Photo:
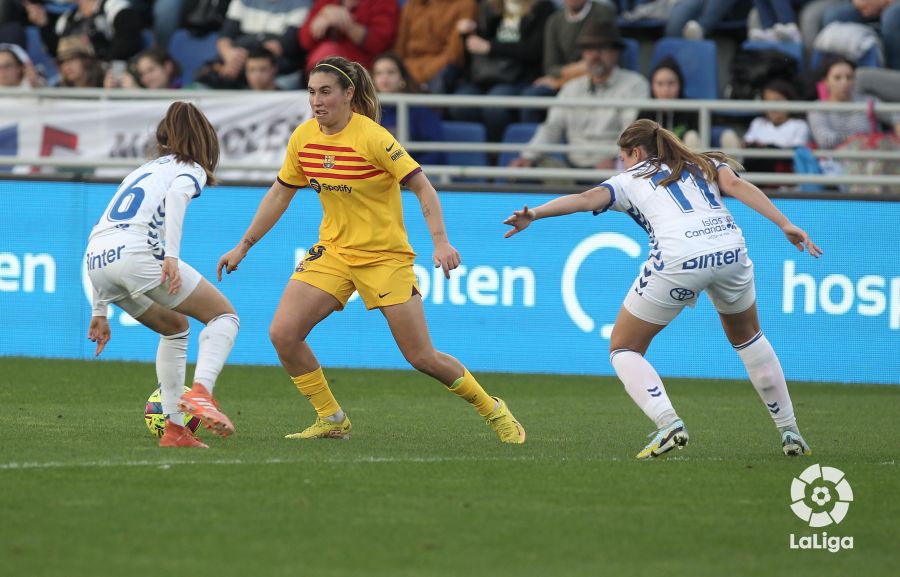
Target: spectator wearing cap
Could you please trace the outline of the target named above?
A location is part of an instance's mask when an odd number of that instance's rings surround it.
[[[576,41],[585,27],[593,22],[606,21],[616,21],[616,10],[610,5],[587,0],[563,0],[563,7],[548,18],[545,29],[543,55],[543,75],[536,79],[531,86],[522,93],[526,96],[554,96],[565,82],[588,73]],[[522,109],[522,120],[526,122],[539,122],[543,120],[545,110],[539,109]]]
[[[560,99],[587,98],[596,100],[596,106],[584,108],[551,107],[546,120],[539,127],[520,157],[512,161],[511,166],[525,167],[546,163],[545,154],[534,149],[538,145],[561,143],[565,140],[572,144],[606,145],[614,147],[619,135],[638,115],[638,108],[611,108],[604,101],[610,99],[638,100],[648,98],[650,93],[648,81],[641,75],[618,67],[619,56],[625,46],[617,26],[611,22],[597,22],[585,28],[577,42],[588,74],[571,80],[563,85],[556,97]],[[567,163],[570,167],[607,169],[615,167],[616,152],[598,151],[573,151],[567,155]]]
[[[37,73],[27,53],[21,46],[14,44],[0,43],[0,86],[5,88],[18,87],[24,89],[36,88],[46,85],[46,81]]]
[[[64,37],[59,40],[57,50],[57,63],[60,75],[59,87],[101,87],[104,79],[104,70],[89,41],[84,36],[77,35]]]

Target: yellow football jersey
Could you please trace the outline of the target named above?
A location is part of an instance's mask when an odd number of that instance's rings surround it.
[[[317,121],[313,118],[298,126],[290,137],[284,162],[277,180],[289,188],[309,186],[317,193],[323,208],[323,217],[320,227],[320,242],[332,245],[343,252],[353,254],[357,251],[394,253],[415,256],[409,243],[403,220],[400,185],[422,169],[388,131],[366,116],[353,113],[349,124],[337,134],[327,135],[321,132]]]

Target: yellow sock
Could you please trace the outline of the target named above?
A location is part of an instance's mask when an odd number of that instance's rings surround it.
[[[468,370],[464,369],[464,375],[455,381],[453,385],[449,387],[451,392],[464,399],[475,407],[481,416],[486,416],[493,411],[495,404],[495,400],[489,395],[484,390],[475,378],[470,374]]]
[[[327,384],[322,368],[320,367],[309,373],[291,378],[298,390],[311,402],[319,417],[324,418],[333,415],[339,411],[340,407]]]

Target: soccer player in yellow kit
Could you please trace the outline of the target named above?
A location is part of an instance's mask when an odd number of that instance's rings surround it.
[[[342,309],[354,291],[358,291],[367,309],[380,308],[404,357],[413,367],[443,383],[449,390],[472,404],[504,443],[524,443],[526,434],[503,400],[490,396],[456,358],[436,350],[432,345],[413,268],[415,253],[410,246],[403,222],[400,184],[415,192],[434,243],[433,263],[447,275],[460,264],[460,255],[448,240],[436,191],[418,165],[388,131],[377,123],[380,109],[372,79],[361,64],[338,57],[328,57],[312,68],[307,89],[314,117],[296,128],[290,139],[283,166],[238,245],[219,259],[216,276],[234,271],[250,249],[278,222],[298,188],[309,186],[318,194],[323,210],[319,239],[289,279],[270,327],[270,337],[283,366],[300,392],[308,398],[319,416],[312,425],[287,439],[348,438],[353,426],[331,392],[322,369],[305,339],[312,329],[333,312]]]

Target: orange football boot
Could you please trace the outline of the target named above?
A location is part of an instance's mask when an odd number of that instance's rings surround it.
[[[169,421],[166,425],[164,433],[159,442],[159,447],[185,447],[208,448],[208,446],[195,437],[189,429],[182,426],[176,425]]]
[[[199,383],[194,383],[193,388],[181,396],[179,403],[180,410],[200,419],[207,428],[211,430],[214,434],[226,437],[233,433],[235,429],[229,418],[225,414],[218,410],[218,404],[203,385]]]

